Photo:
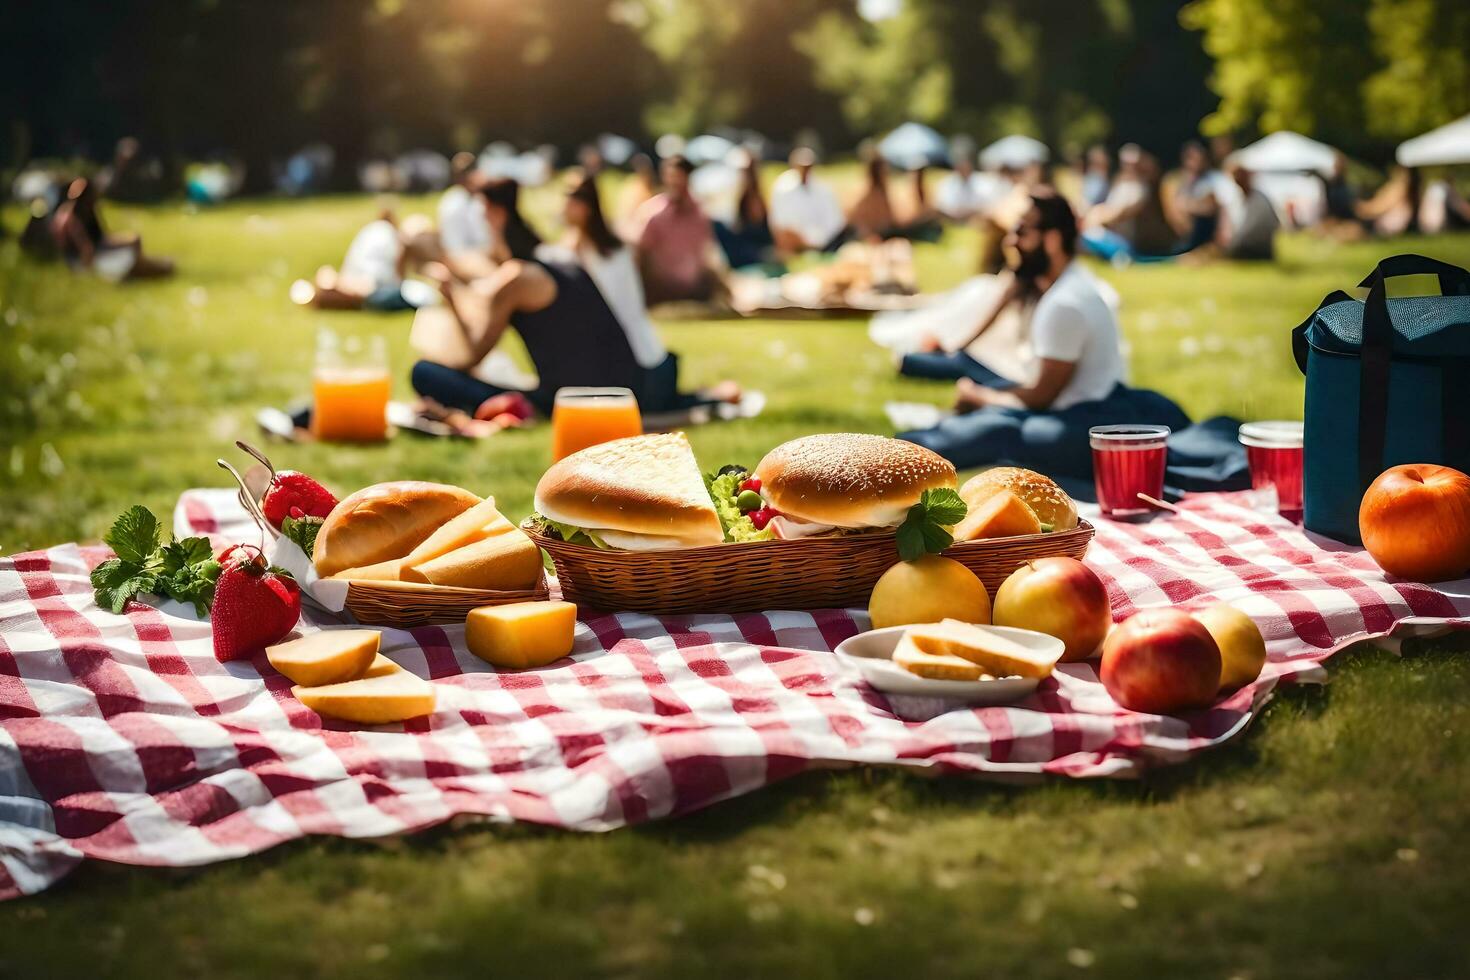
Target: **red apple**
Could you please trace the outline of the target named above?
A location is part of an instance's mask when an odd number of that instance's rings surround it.
[[[1360,532],[1365,548],[1385,572],[1404,579],[1423,582],[1443,581],[1463,576],[1470,567],[1470,476],[1449,467],[1432,464],[1411,464],[1392,467],[1381,474],[1365,492],[1359,512]]]
[[[1084,660],[1095,653],[1112,624],[1110,601],[1105,587],[1097,575],[1081,561],[1067,557],[1048,557],[1028,561],[1008,577],[996,592],[992,615],[992,624],[1033,630],[1064,640],[1063,663]]]
[[[1222,660],[1218,645],[1204,625],[1181,609],[1165,608],[1140,611],[1118,625],[1105,642],[1099,673],[1106,690],[1122,707],[1141,712],[1164,714],[1211,704],[1220,687]]]

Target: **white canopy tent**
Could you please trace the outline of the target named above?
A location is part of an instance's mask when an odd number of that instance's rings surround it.
[[[1255,173],[1296,173],[1315,172],[1326,176],[1332,173],[1338,151],[1333,147],[1292,131],[1280,131],[1271,134],[1231,154],[1229,160]]]
[[[981,169],[992,170],[1003,168],[1020,169],[1034,163],[1045,163],[1049,158],[1049,148],[1039,140],[1024,135],[1015,134],[1001,138],[982,150],[979,158]]]
[[[1396,161],[1403,166],[1412,167],[1470,164],[1470,114],[1457,120],[1404,142],[1396,149]]]

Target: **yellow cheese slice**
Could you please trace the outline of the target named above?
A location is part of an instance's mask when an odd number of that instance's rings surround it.
[[[361,677],[377,656],[381,635],[378,631],[364,629],[321,630],[288,642],[266,647],[267,658],[273,667],[298,685],[313,686],[333,684]]]
[[[512,525],[497,509],[493,498],[488,498],[456,516],[440,527],[403,558],[403,567],[410,567],[421,564],[464,547],[497,532],[491,530],[502,525],[508,530]]]
[[[542,570],[540,551],[525,533],[516,528],[475,542],[428,561],[404,568],[401,577],[403,581],[446,586],[492,590],[521,590],[531,588],[540,578]]]
[[[470,612],[466,621],[466,644],[474,655],[496,666],[512,669],[521,669],[543,666],[568,655],[573,647],[577,610],[574,604],[562,601],[535,601],[477,608]]]
[[[912,627],[904,634],[919,650],[934,655],[947,655],[962,658],[978,665],[987,673],[997,677],[1018,676],[1040,679],[1051,674],[1056,660],[1056,656],[1048,656],[1020,643],[977,626],[952,619],[947,619],[940,623]]]
[[[353,581],[395,581],[399,579],[403,562],[403,559],[393,559],[376,564],[346,569],[333,574],[329,578]]]
[[[981,679],[984,673],[980,666],[962,658],[946,654],[926,653],[917,646],[906,633],[901,639],[892,656],[893,663],[918,677],[939,680],[975,681]]]
[[[404,721],[432,713],[435,706],[435,688],[431,685],[405,669],[377,676],[318,687],[295,686],[293,693],[303,704],[325,717],[363,724],[385,724]]]

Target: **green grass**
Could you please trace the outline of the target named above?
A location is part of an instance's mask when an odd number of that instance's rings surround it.
[[[1053,783],[1020,789],[886,772],[815,773],[679,821],[595,836],[473,824],[385,842],[305,841],[235,863],[185,873],[87,866],[44,896],[0,906],[0,976],[284,975],[927,976],[1464,976],[1470,969],[1463,919],[1470,897],[1466,802],[1470,794],[1470,644],[1444,641],[1404,661],[1369,649],[1338,659],[1330,688],[1286,691],[1240,744],[1135,784]],[[213,459],[253,432],[252,411],[305,392],[315,326],[388,336],[405,397],[408,315],[310,314],[285,302],[290,280],[336,259],[374,204],[357,196],[300,203],[249,202],[186,215],[177,205],[114,211],[113,224],[141,229],[152,250],[177,256],[183,272],[171,282],[114,287],[20,260],[12,243],[0,244],[0,553],[99,537],[117,511],[138,501],[165,515],[183,487],[221,484]],[[1286,335],[1328,290],[1357,281],[1385,249],[1290,237],[1277,266],[1141,267],[1106,274],[1121,290],[1135,382],[1165,390],[1198,416],[1222,412],[1256,418],[1299,413],[1301,388]],[[943,400],[943,389],[898,379],[857,322],[733,321],[668,323],[665,335],[696,382],[731,376],[771,396],[763,418],[693,432],[702,459],[751,461],[788,436],[826,429],[886,430],[880,404],[890,398]],[[548,451],[545,428],[474,444],[398,439],[383,448],[276,447],[278,462],[313,472],[341,491],[387,478],[436,478],[495,493],[511,513],[523,514]],[[923,284],[936,289],[963,279],[973,262],[973,243],[963,237],[919,253]],[[1470,265],[1470,238],[1395,242],[1395,246]]]

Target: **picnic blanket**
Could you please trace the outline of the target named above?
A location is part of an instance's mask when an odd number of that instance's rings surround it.
[[[893,702],[866,686],[826,651],[868,625],[860,610],[667,617],[589,613],[578,626],[573,657],[544,669],[502,674],[465,652],[462,626],[383,631],[383,652],[438,687],[436,714],[408,724],[367,730],[322,719],[298,702],[263,657],[221,665],[213,658],[209,627],[179,605],[135,605],[119,616],[96,607],[87,575],[106,549],[69,545],[0,559],[0,898],[39,892],[88,857],[139,865],[187,866],[240,857],[310,833],[365,837],[412,831],[466,813],[581,830],[604,830],[693,811],[814,767],[885,764],[1004,779],[1131,776],[1159,764],[1179,762],[1241,734],[1279,683],[1323,679],[1322,660],[1353,640],[1470,618],[1470,581],[1437,587],[1390,582],[1360,550],[1314,540],[1291,522],[1249,510],[1239,494],[1186,497],[1179,513],[1136,526],[1101,522],[1087,561],[1107,580],[1118,618],[1143,607],[1231,601],[1252,616],[1267,636],[1270,660],[1260,680],[1210,708],[1175,719],[1123,711],[1105,694],[1090,663],[1063,665],[1033,696],[1011,707],[945,709]],[[179,501],[176,530],[231,540],[255,538],[230,491],[190,491]],[[322,613],[311,613],[302,630],[331,625]]]

